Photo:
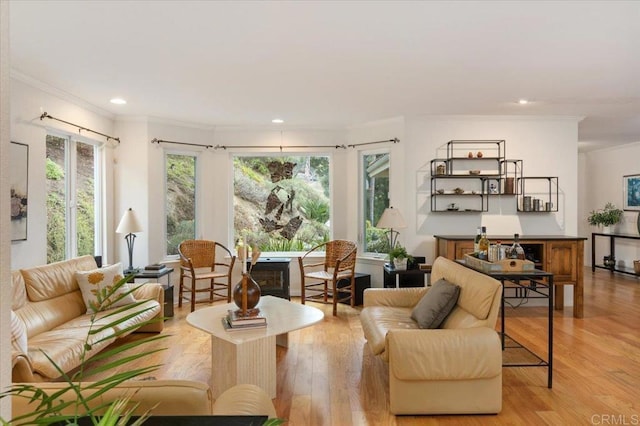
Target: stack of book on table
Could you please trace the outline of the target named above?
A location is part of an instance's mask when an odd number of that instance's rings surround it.
[[[147,271],[158,271],[162,270],[167,267],[166,266],[165,264],[150,264],[152,265],[148,265],[143,268]]]
[[[254,329],[265,328],[267,325],[266,317],[260,315],[244,316],[239,315],[237,311],[232,310],[228,310],[228,314],[222,319],[223,325],[227,331],[232,331]]]

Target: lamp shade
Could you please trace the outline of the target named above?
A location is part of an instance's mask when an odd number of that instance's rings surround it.
[[[402,215],[398,209],[394,209],[393,206],[385,209],[376,226],[377,228],[390,229],[401,229],[407,227],[406,223]]]
[[[125,211],[116,230],[116,233],[123,234],[129,234],[143,231],[142,228],[133,210],[130,208]]]

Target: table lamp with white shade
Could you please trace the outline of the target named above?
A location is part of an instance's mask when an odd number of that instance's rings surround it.
[[[126,234],[125,239],[127,243],[129,259],[129,265],[128,269],[124,271],[125,274],[129,274],[136,271],[132,265],[132,261],[134,241],[136,237],[135,233],[142,231],[142,227],[139,222],[132,208],[128,208],[123,215],[117,228],[115,233]]]
[[[396,245],[399,232],[393,229],[401,229],[407,227],[406,223],[402,215],[398,209],[394,209],[393,206],[385,209],[378,222],[376,226],[377,228],[388,229],[390,249],[393,249]]]

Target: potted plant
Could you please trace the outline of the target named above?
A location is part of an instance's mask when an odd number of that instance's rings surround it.
[[[407,262],[413,260],[413,257],[408,254],[405,247],[401,245],[397,244],[396,246],[389,251],[389,258],[391,263],[393,263],[395,270],[407,270]]]
[[[622,220],[623,212],[620,208],[619,210],[612,202],[607,202],[603,209],[591,211],[587,219],[590,225],[597,226],[609,227],[618,223]]]

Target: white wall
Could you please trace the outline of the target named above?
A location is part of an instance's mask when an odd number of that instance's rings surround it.
[[[29,145],[28,190],[28,208],[27,241],[12,242],[12,269],[37,265],[46,263],[46,178],[45,174],[46,154],[46,134],[50,130],[78,135],[77,128],[49,119],[40,120],[41,113],[46,112],[55,117],[103,133],[115,136],[111,118],[89,110],[70,101],[36,88],[17,79],[11,78],[11,117],[10,126],[11,140]],[[110,163],[114,149],[105,149],[105,165]],[[104,138],[84,132],[83,137],[103,142]],[[106,212],[112,209],[112,197],[106,197]],[[112,167],[105,167],[107,181],[112,179]]]
[[[9,48],[9,1],[0,1],[0,8],[0,284],[0,324],[5,325],[10,323],[11,296],[10,273],[11,268],[10,221],[10,206],[9,161],[8,157],[10,140],[10,90],[9,65],[10,61]],[[11,384],[11,331],[9,326],[1,326],[0,331],[0,390],[5,391]],[[0,402],[0,417],[6,419],[11,418],[11,406],[9,398],[3,398]]]
[[[435,253],[434,235],[475,235],[476,226],[487,226],[488,235],[511,235],[517,232],[524,235],[577,235],[577,194],[578,190],[577,131],[578,118],[520,117],[465,117],[461,116],[445,117],[432,116],[406,118],[406,139],[405,184],[407,196],[404,208],[411,238],[407,242],[407,247],[411,252],[425,255],[428,260],[433,260]],[[425,180],[431,159],[443,157],[438,150],[450,140],[506,140],[506,158],[523,160],[524,176],[555,176],[559,177],[560,199],[558,213],[516,213],[516,200],[514,196],[490,196],[489,201],[489,212],[472,214],[431,213],[429,207],[429,179]]]
[[[591,265],[591,232],[598,232],[598,228],[588,225],[587,218],[590,211],[600,209],[608,202],[613,202],[618,208],[623,208],[623,175],[640,174],[640,141],[632,144],[587,152],[580,154],[580,209],[578,217],[579,227],[581,235],[588,236],[589,240],[585,245],[585,265]],[[624,264],[619,266],[633,267],[633,260],[640,260],[640,241],[634,240],[616,240],[616,260]],[[638,213],[628,211],[624,213],[623,221],[615,227],[615,232],[633,235],[638,235],[636,224]],[[597,257],[596,262],[602,265],[602,256],[609,254],[608,241],[604,238],[600,237],[596,239],[597,245],[596,251]]]

